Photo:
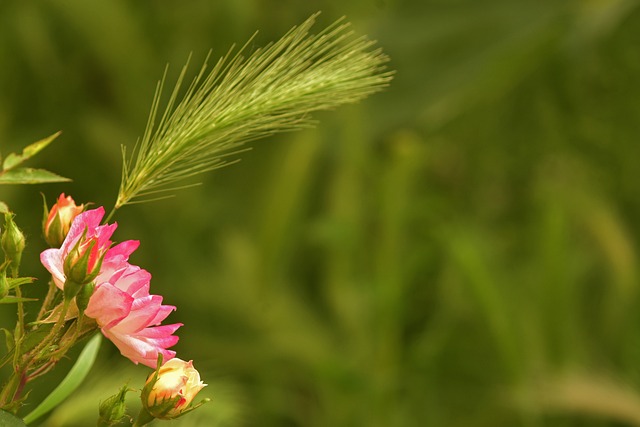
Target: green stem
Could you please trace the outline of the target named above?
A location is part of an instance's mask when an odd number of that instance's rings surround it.
[[[105,224],[109,222],[111,220],[118,208],[118,207],[116,204],[109,213],[104,221],[103,220],[104,224]]]
[[[31,351],[31,357],[27,358],[26,365],[29,365],[33,360],[38,358],[38,356],[42,351],[53,343],[56,342],[58,334],[60,330],[64,324],[66,315],[69,309],[70,301],[65,299],[63,305],[60,315],[49,334],[42,342]]]
[[[24,321],[25,317],[24,310],[24,304],[22,301],[18,301],[17,306],[17,311],[18,317],[16,330],[15,337],[16,343],[21,339],[24,334]],[[17,278],[19,274],[18,267],[15,263],[11,268],[11,274],[12,278]],[[15,288],[15,293],[17,298],[22,298],[22,294],[20,286]]]
[[[144,407],[140,410],[140,412],[137,418],[132,425],[132,427],[141,427],[146,425],[153,421],[156,418],[152,416],[152,415],[148,413]]]
[[[37,321],[40,321],[49,310],[58,289],[53,280],[49,281],[49,288],[41,307],[37,317]]]
[[[16,400],[25,385],[30,379],[27,374],[31,367],[40,362],[41,359],[40,354],[58,340],[59,333],[64,324],[66,315],[71,301],[64,301],[60,315],[49,334],[33,349],[26,354],[19,360],[15,360],[13,365],[14,371],[0,393],[0,406],[5,406]],[[20,343],[16,341],[16,347]]]
[[[4,407],[13,401],[17,391],[22,381],[22,371],[16,370],[11,376],[5,385],[0,393],[0,407]]]

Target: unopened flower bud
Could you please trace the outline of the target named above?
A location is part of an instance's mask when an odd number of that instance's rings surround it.
[[[25,237],[13,220],[13,214],[9,213],[5,213],[5,229],[0,240],[1,245],[7,260],[10,260],[12,268],[17,268],[20,264],[22,253],[25,247]]]
[[[74,218],[84,211],[84,205],[76,206],[75,202],[71,196],[66,197],[63,192],[59,197],[55,205],[47,213],[47,208],[45,205],[45,213],[43,223],[43,232],[46,242],[52,247],[59,247],[63,242],[68,233]]]
[[[101,266],[108,247],[100,247],[97,238],[86,238],[86,229],[85,232],[68,254],[64,261],[63,266],[65,276],[67,282],[72,282],[80,285],[84,285],[92,281],[96,278],[100,271]]]
[[[99,405],[99,414],[98,427],[107,427],[121,425],[120,422],[125,415],[126,409],[125,396],[128,391],[133,391],[125,384],[118,393],[108,398]]]
[[[166,420],[175,418],[194,409],[202,404],[192,405],[193,400],[200,390],[206,386],[200,379],[199,373],[193,366],[192,361],[186,362],[177,358],[173,358],[164,364],[148,378],[142,393],[142,403],[147,412],[153,417]]]

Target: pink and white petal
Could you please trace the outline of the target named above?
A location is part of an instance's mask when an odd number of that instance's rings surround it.
[[[178,342],[178,337],[171,335],[184,325],[181,323],[176,323],[174,324],[164,325],[160,326],[150,327],[144,329],[137,335],[143,336],[147,338],[157,340],[163,338],[171,338],[176,340],[170,345],[166,345],[163,347],[168,347]]]
[[[175,345],[179,341],[179,337],[174,335],[166,337],[156,338],[148,338],[138,335],[137,338],[143,340],[151,345],[155,348],[162,349],[166,349]]]
[[[132,267],[127,269],[123,275],[114,283],[117,287],[127,292],[135,298],[143,297],[149,295],[149,287],[151,278],[151,274],[145,270],[133,265]]]
[[[155,346],[144,339],[139,339],[138,337],[129,335],[123,335],[116,333],[112,330],[103,329],[103,334],[113,342],[118,348],[123,356],[128,358],[137,364],[141,363],[152,368],[156,367],[158,353],[162,354],[165,361],[175,357],[175,352],[167,349]]]
[[[137,282],[133,284],[128,290],[135,299],[143,298],[150,295],[149,291],[150,287],[150,281],[144,282]]]
[[[118,334],[109,329],[102,329],[103,334],[116,345],[116,347],[120,350],[121,354],[129,359],[136,364],[141,363],[153,368],[156,365],[150,365],[148,360],[144,356],[155,349],[152,346],[142,341],[137,340],[130,336]]]
[[[95,228],[94,235],[97,239],[97,247],[102,248],[107,248],[113,243],[109,240],[117,228],[117,223],[112,223],[114,224],[109,224],[101,226]]]
[[[85,229],[92,230],[99,226],[100,223],[105,212],[103,206],[96,209],[86,211],[78,215],[73,221],[66,238],[61,248],[66,252],[73,247],[71,243],[75,243],[82,235],[84,233]]]
[[[66,279],[63,270],[63,262],[61,257],[61,253],[60,249],[51,248],[45,250],[40,254],[40,258],[41,262],[44,266],[52,275],[54,281],[57,287],[61,289],[63,288],[65,280]]]
[[[176,310],[176,306],[165,305],[161,305],[154,319],[150,320],[149,323],[150,326],[154,326],[159,324],[165,319],[169,316],[170,313]]]
[[[131,296],[117,288],[107,283],[104,283],[97,286],[93,294],[90,299],[87,307],[85,313],[88,317],[96,319],[99,326],[103,328],[110,328],[119,323],[130,314],[132,305],[134,300]]]
[[[111,258],[121,258],[125,261],[127,261],[129,257],[139,246],[140,242],[136,240],[129,240],[120,243],[114,246],[108,250],[105,256],[105,261]]]
[[[155,318],[160,307],[160,304],[156,301],[158,297],[151,295],[141,299],[135,299],[131,307],[131,310],[128,316],[116,325],[114,327],[119,333],[134,334],[149,326],[149,322]]]

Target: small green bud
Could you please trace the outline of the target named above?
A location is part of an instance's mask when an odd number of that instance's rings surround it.
[[[107,248],[98,249],[97,245],[99,241],[95,238],[86,238],[86,228],[85,232],[68,254],[63,263],[64,273],[68,281],[82,285],[89,283],[95,279],[99,273]]]
[[[128,392],[133,390],[127,387],[128,385],[124,385],[118,393],[108,398],[99,405],[99,414],[98,427],[108,427],[118,425],[126,413],[125,395]]]
[[[17,269],[20,264],[22,253],[25,247],[25,237],[13,220],[13,214],[9,213],[5,213],[5,230],[0,240],[0,243],[5,254],[5,258],[9,260],[13,269]]]

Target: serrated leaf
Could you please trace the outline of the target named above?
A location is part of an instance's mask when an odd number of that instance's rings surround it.
[[[24,419],[25,423],[29,424],[56,407],[74,391],[82,382],[88,373],[94,362],[101,343],[101,334],[96,334],[87,344],[79,355],[78,359],[67,375],[53,392],[48,396],[30,413]]]
[[[0,214],[10,213],[8,212],[10,212],[8,207],[5,203],[0,201]]]
[[[4,298],[0,299],[0,304],[9,304],[13,303],[24,302],[37,301],[37,299],[35,298],[26,298],[20,297],[22,298],[8,295],[10,296],[5,296]]]
[[[0,426],[7,427],[24,427],[27,425],[23,421],[12,414],[5,411],[0,410]]]
[[[0,184],[36,184],[41,183],[64,182],[70,181],[70,179],[63,177],[43,169],[23,168],[18,168],[6,171],[0,175]]]
[[[24,148],[21,154],[10,153],[5,159],[3,163],[3,169],[7,171],[14,168],[35,155],[43,149],[59,136],[62,133],[59,131],[54,134],[48,137],[31,144]]]

